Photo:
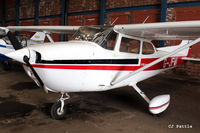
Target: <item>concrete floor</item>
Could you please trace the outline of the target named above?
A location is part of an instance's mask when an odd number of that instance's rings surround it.
[[[200,81],[196,79],[192,79],[186,76],[182,76],[171,74],[162,74],[142,82],[138,86],[151,98],[157,95],[169,93],[171,96],[171,102],[168,111],[160,117],[153,117],[148,112],[148,106],[142,98],[130,87],[126,87],[104,92],[86,93],[71,93],[71,99],[66,102],[68,109],[66,118],[63,120],[54,120],[50,118],[50,109],[52,104],[59,98],[58,94],[51,93],[47,94],[41,89],[36,86],[32,80],[31,81],[22,70],[14,70],[7,72],[0,69],[0,132],[5,133],[33,133],[38,132],[42,133],[46,132],[51,133],[85,133],[83,132],[92,133],[129,133],[134,132],[147,133],[151,132],[158,133],[200,133],[200,88]]]

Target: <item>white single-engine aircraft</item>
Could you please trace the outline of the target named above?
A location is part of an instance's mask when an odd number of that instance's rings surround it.
[[[159,114],[166,110],[170,102],[170,95],[161,95],[156,97],[151,100],[137,87],[137,83],[160,73],[164,71],[185,63],[185,60],[197,60],[189,57],[191,46],[199,42],[200,42],[200,21],[187,21],[183,22],[170,22],[160,23],[134,24],[110,26],[10,26],[5,28],[1,27],[1,34],[7,34],[16,51],[5,55],[17,61],[22,63],[27,74],[35,81],[37,85],[43,88],[46,92],[50,91],[52,92],[61,93],[61,96],[57,103],[54,104],[51,109],[51,116],[55,119],[62,119],[66,113],[66,109],[64,101],[70,98],[68,93],[73,92],[80,92],[103,91],[125,86],[132,86],[142,97],[149,105],[149,111],[153,114]],[[73,34],[71,41],[63,42],[55,42],[29,46],[25,48],[22,48],[10,31],[37,31],[53,33],[58,33]],[[153,40],[182,40],[181,45],[158,48],[155,48],[151,41]]]

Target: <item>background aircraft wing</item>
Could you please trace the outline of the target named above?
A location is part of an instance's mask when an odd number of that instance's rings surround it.
[[[114,30],[117,32],[128,35],[141,38],[152,40],[193,40],[198,38],[199,36],[200,38],[200,21],[182,21],[178,22],[172,22],[154,23],[136,24],[118,25],[114,26]]]
[[[67,34],[73,34],[78,30],[80,26],[7,26],[9,27],[5,27],[7,28],[11,31],[13,32],[14,31],[24,31],[39,32],[43,32],[52,33]]]

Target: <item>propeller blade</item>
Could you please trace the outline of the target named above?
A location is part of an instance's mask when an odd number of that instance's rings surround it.
[[[40,87],[43,88],[44,84],[35,70],[31,65],[29,61],[29,58],[25,55],[23,59],[24,61],[28,66],[29,68],[30,66],[30,68],[38,82]]]
[[[15,50],[18,50],[23,48],[16,37],[9,31],[8,31],[7,35],[9,39]]]
[[[0,27],[0,36],[3,37],[7,35],[9,39],[15,50],[19,50],[19,49],[23,48],[19,41],[18,40],[9,30],[10,29],[8,29],[4,27]]]

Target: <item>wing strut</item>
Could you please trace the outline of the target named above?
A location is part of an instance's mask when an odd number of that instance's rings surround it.
[[[136,90],[139,95],[140,93],[140,97],[141,95],[143,99],[149,104],[150,103],[150,99],[147,97],[143,91],[141,91],[139,87],[137,87],[136,83],[131,84],[129,85],[131,86]]]
[[[45,31],[44,32],[45,34],[51,43],[54,43],[54,41],[50,35],[50,33]]]
[[[149,110],[152,114],[157,115],[161,114],[163,112],[168,108],[170,101],[170,96],[169,94],[161,95],[157,96],[150,100],[145,94],[143,91],[141,91],[139,87],[137,87],[136,83],[132,83],[128,85],[132,87],[133,87],[143,99],[147,102],[149,106]]]
[[[111,82],[111,85],[115,85],[127,79],[140,72],[160,62],[173,55],[193,45],[199,42],[200,42],[200,38],[197,38],[197,39],[187,44],[180,47],[166,55],[150,63],[139,69],[135,71],[131,72],[123,77],[115,81]]]

